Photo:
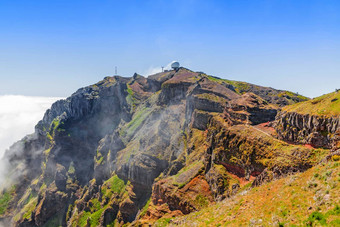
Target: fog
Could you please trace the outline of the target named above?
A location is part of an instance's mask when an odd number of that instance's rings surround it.
[[[53,97],[34,97],[26,96],[8,95],[0,96],[0,157],[2,157],[6,149],[7,149],[15,142],[21,139],[26,135],[34,132],[34,127],[43,116],[46,110],[50,107],[52,103],[61,98]]]
[[[147,76],[162,72],[162,67],[160,66],[151,66],[142,74],[145,76]],[[165,66],[164,67],[163,69],[166,70],[170,70],[171,68],[171,64],[176,61],[173,61],[169,63]]]

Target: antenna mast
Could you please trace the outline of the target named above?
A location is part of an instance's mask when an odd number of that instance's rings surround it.
[[[117,66],[115,66],[115,75],[117,75]]]
[[[164,72],[164,66],[160,67],[162,68],[162,72]]]

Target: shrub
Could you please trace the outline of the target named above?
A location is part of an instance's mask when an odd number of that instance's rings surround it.
[[[333,155],[332,157],[332,161],[340,161],[340,155]]]
[[[314,211],[308,218],[306,221],[306,225],[309,226],[314,226],[314,224],[316,221],[320,223],[318,224],[325,225],[326,225],[326,219],[323,214],[317,211]]]

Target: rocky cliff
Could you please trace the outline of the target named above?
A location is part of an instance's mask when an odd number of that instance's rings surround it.
[[[313,149],[300,147],[276,141],[274,137],[254,126],[273,120],[280,106],[307,99],[292,93],[240,82],[224,80],[180,67],[178,71],[169,71],[152,75],[146,78],[137,74],[127,78],[117,76],[105,78],[96,84],[80,89],[69,98],[54,103],[36,127],[35,133],[26,137],[12,146],[6,153],[5,158],[11,167],[7,177],[16,179],[11,188],[4,190],[0,196],[9,195],[0,214],[4,223],[16,226],[103,226],[130,223],[134,225],[152,223],[160,218],[187,214],[235,194],[240,187],[249,184],[264,171],[269,172],[275,169],[284,169],[289,165],[296,166],[296,169],[305,169],[313,165]],[[269,181],[274,178],[267,174],[265,179]]]
[[[294,112],[289,112],[281,111],[276,117],[275,127],[277,132],[278,138],[284,140],[295,143],[305,144],[309,144],[316,147],[320,147],[336,149],[339,148],[340,142],[340,118],[338,117],[310,115],[311,114],[301,114]]]

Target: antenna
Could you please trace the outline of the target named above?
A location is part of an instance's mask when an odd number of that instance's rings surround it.
[[[115,66],[115,75],[117,75],[117,66]]]
[[[162,72],[164,72],[164,66],[160,67],[162,68]]]

